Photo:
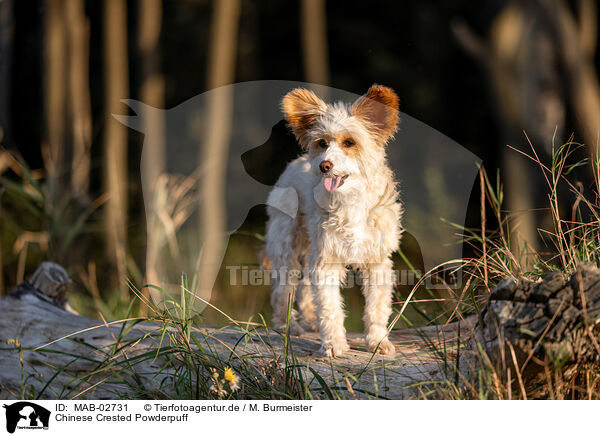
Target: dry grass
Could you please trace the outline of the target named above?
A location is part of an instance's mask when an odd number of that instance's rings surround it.
[[[480,188],[481,228],[469,229],[456,226],[477,255],[467,259],[461,259],[442,265],[447,274],[462,272],[463,286],[459,292],[452,292],[449,300],[454,306],[447,318],[447,322],[463,320],[467,316],[480,313],[492,289],[506,276],[529,278],[535,280],[553,271],[560,271],[565,278],[570,277],[581,263],[589,262],[598,265],[598,255],[600,248],[600,170],[598,155],[595,159],[572,162],[573,151],[582,146],[570,141],[552,151],[551,161],[545,164],[529,141],[530,152],[513,149],[537,165],[546,183],[547,211],[551,217],[551,228],[538,228],[539,235],[546,245],[544,252],[534,251],[526,241],[515,241],[518,236],[513,221],[515,214],[503,209],[504,194],[499,174],[492,181],[482,166],[480,170]],[[453,373],[426,395],[441,398],[500,399],[600,399],[600,368],[596,365],[575,361],[566,356],[547,356],[543,361],[532,354],[519,357],[514,345],[504,338],[498,325],[500,343],[506,345],[493,352],[481,337],[464,350],[461,363],[455,357]],[[586,193],[581,182],[573,182],[569,177],[573,169],[582,166],[589,167],[594,177],[594,187]],[[543,368],[542,376],[537,371],[532,379],[531,365]],[[553,321],[548,326],[535,345],[534,350],[539,346]],[[572,199],[570,205],[560,196],[566,192]],[[490,225],[485,218],[491,215],[495,216],[495,222]],[[438,274],[439,268],[427,273]],[[587,331],[592,334],[591,326]]]

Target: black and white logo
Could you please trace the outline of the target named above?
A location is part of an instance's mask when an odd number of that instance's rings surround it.
[[[8,405],[4,405],[6,417],[6,429],[10,434],[14,433],[16,429],[25,429],[29,430],[38,429],[48,429],[51,412],[43,407],[31,402],[22,401]]]

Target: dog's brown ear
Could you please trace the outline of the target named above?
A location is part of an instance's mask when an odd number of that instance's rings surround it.
[[[284,96],[281,105],[284,115],[301,145],[305,147],[304,141],[305,133],[314,125],[319,115],[326,109],[326,104],[310,90],[300,88],[296,88]]]
[[[391,138],[396,131],[399,119],[398,114],[399,101],[397,96],[393,89],[381,85],[373,84],[369,89],[366,94],[357,99],[351,109],[352,115],[359,117],[366,121],[372,132],[372,134],[379,138],[380,143],[383,145]]]

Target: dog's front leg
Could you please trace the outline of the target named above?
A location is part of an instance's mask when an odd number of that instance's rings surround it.
[[[346,271],[343,265],[335,263],[332,264],[324,263],[312,268],[313,273],[311,278],[314,291],[315,302],[317,307],[317,314],[321,339],[321,351],[325,356],[330,357],[339,356],[350,349],[349,348],[346,338],[346,331],[344,327],[344,319],[343,302],[340,291],[340,288],[346,276]]]
[[[394,345],[388,340],[388,331],[387,326],[388,320],[392,312],[392,297],[393,293],[392,270],[392,262],[388,258],[384,263],[367,265],[362,275],[363,281],[363,292],[365,299],[365,306],[363,319],[365,327],[365,341],[367,346],[370,351],[377,351],[383,354],[391,355],[395,353]]]

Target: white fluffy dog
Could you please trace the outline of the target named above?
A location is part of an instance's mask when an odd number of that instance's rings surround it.
[[[343,302],[340,292],[349,265],[361,271],[365,304],[364,319],[367,348],[387,355],[396,352],[388,337],[387,323],[392,311],[393,286],[391,253],[398,249],[402,230],[401,223],[402,208],[393,174],[386,161],[385,145],[396,131],[398,120],[398,97],[391,88],[374,85],[351,105],[340,103],[326,104],[311,91],[299,88],[291,91],[282,100],[283,113],[305,153],[290,163],[282,174],[269,198],[266,251],[274,271],[278,272],[278,279],[271,297],[275,329],[286,330],[288,306],[296,288],[301,318],[298,323],[296,311],[292,311],[289,326],[291,334],[300,334],[306,329],[321,332],[321,353],[330,357],[339,356],[349,349],[344,324]],[[297,192],[297,214],[293,217],[281,211],[295,207],[296,197],[280,194],[291,188]],[[293,280],[294,272],[304,272],[299,283]]]

